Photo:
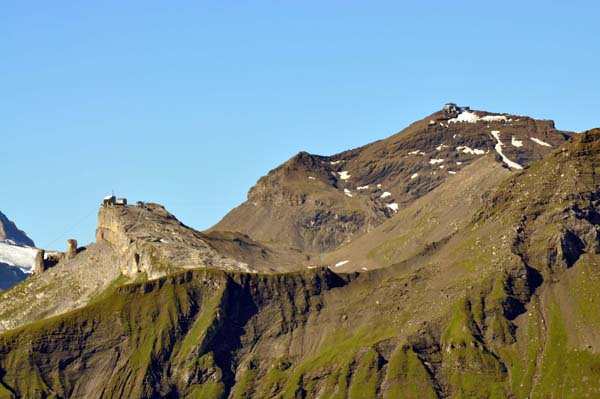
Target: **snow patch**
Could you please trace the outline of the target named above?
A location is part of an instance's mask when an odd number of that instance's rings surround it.
[[[337,160],[339,161],[333,161],[329,163],[332,165],[336,165],[344,161],[342,160]]]
[[[534,137],[530,137],[531,140],[538,144],[542,146],[552,147],[553,146],[541,140]]]
[[[352,197],[351,191],[349,189],[345,188],[344,190],[344,194],[349,197]]]
[[[366,186],[360,186],[356,187],[356,190],[360,190],[359,191],[363,190],[367,190],[369,189],[369,185],[364,185]]]
[[[380,189],[382,186],[382,184],[377,184],[377,188]]]
[[[440,169],[444,169],[444,165],[440,165],[439,167]]]
[[[458,172],[452,171],[449,170],[448,173],[454,175]]]
[[[481,117],[474,113],[475,112],[464,111],[456,117],[449,120],[448,123],[455,123],[459,122],[463,123],[477,123],[479,120],[489,122],[508,122],[506,116],[500,115],[489,115]]]
[[[497,141],[497,144],[495,145],[495,149],[500,156],[501,156],[503,160],[510,168],[517,169],[523,169],[523,167],[517,163],[512,161],[505,156],[502,151],[502,147],[503,145],[500,139],[500,131],[493,130],[495,131],[491,131],[491,133]]]
[[[456,117],[449,120],[448,119],[448,123],[455,123],[459,122],[463,123],[475,123],[480,119],[478,115],[472,112],[466,111],[464,111]]]
[[[390,197],[391,195],[391,193],[386,191],[387,192],[385,192],[379,197],[383,199],[384,198]]]
[[[489,122],[506,122],[507,120],[506,116],[500,115],[489,115],[482,117],[481,120]]]
[[[349,171],[341,171],[343,172],[338,172],[340,179],[344,180],[348,180],[351,176],[348,172]]]
[[[308,176],[308,179],[311,180],[315,180],[315,177],[311,176]]]
[[[458,161],[457,160],[456,165],[460,165],[458,166],[462,165],[463,162]]]
[[[515,147],[522,147],[523,145],[523,141],[519,140],[516,139],[515,136],[512,136],[511,141],[511,145]]]
[[[435,148],[437,149],[435,150],[440,151],[445,148],[448,148],[448,146],[444,144],[441,144]]]
[[[433,165],[436,164],[443,163],[444,161],[444,159],[439,159],[433,158],[429,160],[429,164]]]
[[[411,175],[410,179],[414,179],[418,177],[419,174],[417,173],[413,173],[415,174]]]
[[[343,260],[345,261],[341,261],[335,264],[334,267],[339,267],[344,265],[350,262],[348,261],[350,260]]]
[[[466,146],[460,146],[456,148],[457,151],[469,154],[476,155],[481,155],[485,154],[485,151],[484,150],[476,149],[471,149],[470,147]]]
[[[397,212],[398,210],[398,204],[396,203],[392,203],[390,204],[386,204],[386,207],[390,208],[392,211]]]
[[[425,152],[424,152],[420,150],[416,150],[408,152],[409,155],[426,155]]]

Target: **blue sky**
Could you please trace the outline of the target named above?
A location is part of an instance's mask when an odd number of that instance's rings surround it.
[[[452,101],[478,109],[554,119],[559,128],[578,131],[600,126],[600,23],[600,5],[593,1],[546,2],[532,1],[475,2],[459,1],[359,2],[355,1],[249,2],[59,1],[5,2],[0,11],[0,148],[3,170],[0,186],[0,208],[42,247],[62,248],[71,236],[83,243],[93,241],[98,206],[103,196],[112,191],[129,199],[161,202],[183,222],[201,230],[208,227],[245,199],[246,193],[258,178],[302,149],[320,154],[331,154],[384,138]]]

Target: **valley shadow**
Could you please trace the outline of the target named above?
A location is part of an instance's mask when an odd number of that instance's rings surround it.
[[[241,338],[246,332],[246,326],[248,322],[253,316],[257,314],[259,309],[247,287],[242,286],[236,282],[232,282],[225,301],[221,315],[222,319],[220,330],[213,339],[209,350],[213,351],[216,365],[222,370],[222,381],[225,386],[225,392],[223,397],[228,397],[235,382],[237,364],[235,355],[243,346]]]
[[[520,315],[526,312],[526,305],[539,287],[543,284],[544,280],[542,274],[537,270],[531,267],[526,263],[524,262],[526,272],[525,274],[527,290],[527,300],[523,301],[512,296],[508,297],[503,305],[504,311],[504,315],[507,319],[512,321]]]

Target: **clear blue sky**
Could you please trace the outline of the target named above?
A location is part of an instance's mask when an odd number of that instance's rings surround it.
[[[70,236],[84,243],[93,241],[97,208],[103,196],[112,191],[129,199],[161,202],[183,222],[199,229],[207,228],[244,200],[248,190],[260,176],[301,150],[329,155],[385,137],[453,101],[479,109],[554,119],[559,128],[578,131],[600,125],[600,4],[596,1],[506,1],[453,1],[308,1],[236,2],[72,1],[4,2],[0,11],[0,123],[2,171],[0,208],[42,247],[62,248]]]

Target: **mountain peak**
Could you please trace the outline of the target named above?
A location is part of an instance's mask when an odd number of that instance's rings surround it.
[[[467,177],[467,167],[482,157],[491,156],[511,171],[521,169],[551,152],[570,138],[570,133],[556,130],[553,122],[522,116],[473,110],[469,107],[448,103],[440,110],[423,119],[417,121],[393,136],[353,149],[329,156],[322,156],[301,152],[263,177],[250,189],[247,202],[234,210],[211,229],[238,231],[265,242],[277,242],[284,246],[317,251],[334,249],[394,216],[400,207],[406,206],[433,190],[449,178],[460,179]]]
[[[34,242],[22,231],[18,229],[14,222],[11,221],[0,211],[0,291],[7,289],[25,279],[28,273],[33,272],[33,262],[37,250],[33,248],[28,248],[34,246]]]
[[[18,229],[14,222],[8,219],[8,217],[0,211],[0,241],[8,241],[18,245],[35,246],[34,242],[25,234],[22,230]]]

